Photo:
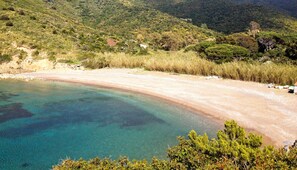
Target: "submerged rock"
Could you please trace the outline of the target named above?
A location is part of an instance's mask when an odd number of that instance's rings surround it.
[[[1,123],[12,120],[21,118],[25,118],[33,116],[33,113],[29,112],[28,110],[24,109],[21,103],[13,103],[8,105],[0,106],[0,123]]]
[[[31,165],[28,163],[24,163],[20,166],[23,168],[29,167]]]

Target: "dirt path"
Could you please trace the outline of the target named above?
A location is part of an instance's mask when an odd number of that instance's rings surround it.
[[[282,90],[269,89],[263,84],[230,80],[224,80],[216,79],[208,80],[204,77],[185,75],[175,75],[167,73],[153,72],[145,71],[138,69],[101,69],[103,70],[81,71],[51,71],[22,74],[40,78],[56,80],[83,83],[92,85],[96,85],[134,91],[159,97],[178,103],[213,117],[220,120],[226,120],[233,119],[246,128],[258,131],[272,140],[276,145],[280,146],[284,145],[284,141],[292,141],[297,139],[297,96],[289,94]]]

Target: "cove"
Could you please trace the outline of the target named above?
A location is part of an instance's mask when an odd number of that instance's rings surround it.
[[[12,80],[0,80],[0,169],[50,169],[52,165],[59,163],[60,160],[67,158],[77,159],[81,158],[88,159],[98,156],[116,159],[120,156],[127,156],[131,159],[150,159],[154,156],[166,159],[166,151],[168,147],[177,144],[176,136],[186,136],[189,131],[193,129],[201,134],[205,133],[214,138],[217,130],[222,128],[222,125],[201,114],[193,112],[181,107],[165,101],[152,97],[134,93],[61,82],[41,81],[32,81],[28,82]]]

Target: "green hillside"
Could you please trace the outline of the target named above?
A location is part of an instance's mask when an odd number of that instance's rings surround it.
[[[21,52],[11,45],[14,43],[18,46],[25,46],[33,49],[37,49],[36,57],[40,57],[40,53],[45,52],[49,58],[56,56],[68,58],[77,55],[82,52],[90,52],[121,51],[135,53],[139,52],[138,46],[141,42],[149,45],[155,49],[176,50],[216,35],[214,31],[207,29],[200,28],[177,18],[150,8],[145,7],[139,0],[139,2],[120,0],[66,0],[68,1],[60,0],[33,0],[11,1],[8,0],[0,2],[0,28],[1,40],[0,53],[5,54],[14,55]],[[111,47],[106,43],[109,38],[118,45]]]
[[[0,2],[0,63],[10,61],[14,56],[18,56],[21,60],[28,56],[23,49],[24,48],[32,51],[34,59],[48,58],[53,61],[87,63],[91,65],[107,66],[108,58],[94,62],[98,56],[105,52],[117,53],[121,52],[134,55],[156,55],[163,53],[159,51],[175,51],[182,50],[195,52],[196,56],[220,64],[235,61],[260,62],[272,61],[276,63],[297,65],[297,20],[276,10],[252,4],[243,4],[233,3],[235,0],[211,0],[207,1],[197,0],[167,0],[163,1],[151,0],[32,0],[13,1],[6,0]],[[256,34],[248,32],[251,20],[260,24],[256,30]],[[140,45],[149,46],[141,49]],[[289,79],[284,82],[290,82],[293,80]],[[219,33],[211,29],[219,31],[225,33]]]
[[[105,48],[105,41],[104,39],[107,34],[101,34],[96,30],[90,27],[88,27],[79,22],[79,18],[75,16],[71,17],[64,15],[50,4],[43,2],[45,1],[26,0],[22,1],[16,1],[15,3],[0,1],[0,15],[1,19],[0,26],[1,41],[0,52],[12,55],[19,53],[15,46],[22,46],[36,50],[35,57],[40,57],[38,53],[44,52],[48,57],[54,57],[57,55],[70,55],[75,52],[86,49],[99,50]],[[15,43],[14,46],[11,44]]]
[[[297,22],[296,18],[291,17],[282,11],[270,7],[257,5],[252,3],[236,3],[236,0],[210,0],[206,1],[202,0],[182,0],[178,1],[174,0],[169,0],[160,2],[155,0],[151,0],[150,2],[155,8],[179,18],[191,18],[194,24],[199,26],[202,24],[207,24],[208,28],[221,32],[228,33],[240,32],[245,31],[248,27],[249,22],[254,21],[260,23],[261,27],[265,29],[272,30],[276,30],[297,31]]]
[[[297,1],[295,0],[234,0],[235,2],[244,3],[250,3],[259,5],[263,5],[268,6],[273,8],[278,9],[294,17],[297,17]]]

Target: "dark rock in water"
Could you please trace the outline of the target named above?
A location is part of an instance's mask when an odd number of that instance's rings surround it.
[[[0,101],[8,101],[11,97],[18,96],[18,95],[10,93],[5,93],[7,92],[0,91]]]
[[[30,112],[22,108],[22,104],[20,103],[13,103],[8,105],[0,106],[0,123],[2,123],[10,120],[22,118],[25,118],[33,116],[34,115]]]
[[[35,119],[32,123],[12,128],[4,129],[0,131],[0,137],[13,139],[15,138],[32,135],[51,128],[59,126],[64,126],[73,124],[88,123],[97,123],[99,128],[113,124],[117,125],[121,128],[140,128],[143,126],[150,124],[161,124],[166,123],[165,121],[148,112],[141,109],[136,106],[129,105],[129,103],[125,103],[124,101],[112,99],[111,97],[106,96],[89,97],[72,100],[73,99],[56,102],[48,103],[42,107],[42,112],[58,113],[60,114],[54,114],[46,119]],[[33,114],[22,108],[22,104],[18,103],[13,104],[0,107],[0,123],[10,120],[20,118],[31,117]]]
[[[24,163],[20,166],[23,168],[29,167],[31,165],[28,163]]]

